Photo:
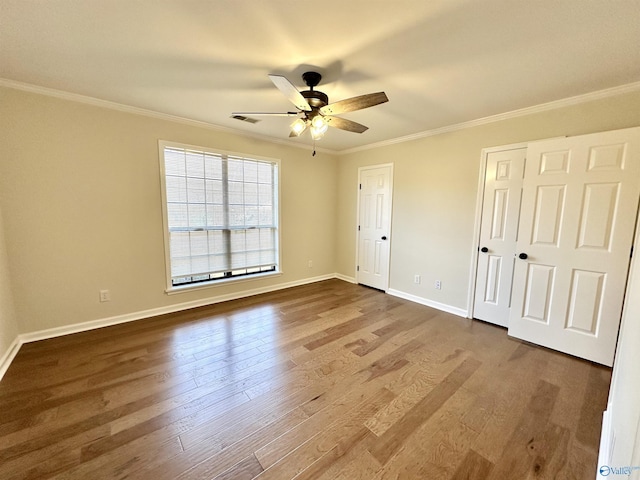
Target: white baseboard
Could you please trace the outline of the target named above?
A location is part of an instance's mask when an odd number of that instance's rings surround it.
[[[337,273],[335,274],[335,278],[336,278],[349,283],[356,284],[357,282],[355,278],[353,277],[347,276],[342,274]]]
[[[335,278],[350,283],[357,283],[355,278],[335,273],[259,288],[186,302],[94,320],[22,334],[18,335],[0,361],[0,381],[23,344],[91,330],[110,326],[199,307],[276,291]],[[444,304],[399,291],[391,289],[386,293],[462,317],[468,316],[466,310]]]
[[[603,414],[602,426],[597,466],[598,470],[597,477],[598,480],[603,479],[607,478],[600,474],[599,471],[600,466],[610,465],[613,445],[615,439],[614,437],[611,409],[611,403],[609,403],[607,409]]]
[[[468,318],[468,312],[467,310],[445,304],[407,293],[393,289],[389,289],[386,293],[401,298],[439,310],[456,315],[461,317]]]
[[[326,280],[336,278],[336,274],[329,274],[280,284],[211,297],[145,310],[70,325],[32,332],[20,335],[20,339],[25,343],[47,339],[70,334],[77,333],[133,321],[181,311],[204,306],[248,297]]]
[[[194,301],[181,303],[94,320],[21,334],[16,337],[5,354],[0,359],[0,380],[1,380],[23,344],[91,330],[175,312],[252,296],[331,279],[338,278],[338,274],[328,274],[295,281],[223,295],[201,299]]]
[[[12,342],[7,350],[4,354],[0,359],[0,380],[1,380],[11,364],[18,352],[23,342],[20,339],[19,334]]]

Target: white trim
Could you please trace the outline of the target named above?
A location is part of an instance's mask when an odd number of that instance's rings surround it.
[[[624,327],[631,318],[634,312],[634,307],[631,303],[637,289],[636,284],[638,272],[638,258],[632,257],[628,273],[617,343],[613,363],[613,370],[610,383],[607,408],[603,415],[598,456],[598,467],[611,464],[616,446],[616,436],[614,423],[619,424],[620,420],[618,417],[629,412],[615,413],[614,407],[620,403],[618,398],[627,386],[619,385],[622,381],[620,377],[623,368],[629,368],[629,363],[621,365],[619,361],[621,347],[624,342],[623,336],[626,332]],[[640,206],[636,221],[636,228],[632,247],[634,251],[638,251],[640,246]],[[637,451],[638,443],[638,436],[640,432],[640,418],[639,418],[636,432],[635,447],[632,452]],[[597,480],[604,480],[608,478],[598,474]],[[622,438],[621,442],[629,442],[629,438]],[[622,421],[628,422],[633,420],[626,418]],[[634,462],[635,453],[629,461]],[[633,321],[637,320],[634,316]]]
[[[391,243],[393,239],[392,232],[393,203],[394,175],[394,162],[389,163],[363,166],[358,168],[358,185],[356,190],[357,194],[356,225],[359,226],[360,216],[361,177],[363,171],[381,168],[389,168],[389,184],[390,184],[388,205],[389,209],[389,229],[388,236],[389,240],[388,244],[389,252],[387,260],[387,276],[382,290],[386,292],[389,286],[389,281],[391,262]],[[360,232],[358,229],[356,232],[355,266],[354,270],[355,274],[355,283],[358,283],[359,262]]]
[[[253,160],[275,163],[279,165],[281,164],[281,160],[279,158],[257,155],[250,153],[225,150],[207,146],[188,144],[161,139],[158,140],[159,150],[159,162],[164,163],[163,151],[164,147],[182,149],[208,153],[215,155],[224,155],[232,157],[238,157]]]
[[[474,127],[552,110],[588,102],[633,92],[640,90],[640,81],[619,86],[557,100],[481,118],[446,126],[392,139],[339,151],[337,155],[344,155],[391,145],[408,142],[424,138]]]
[[[328,274],[296,281],[223,295],[176,304],[90,321],[22,334],[15,340],[20,344],[28,343],[91,330],[177,312],[195,308],[253,296],[332,279],[337,279],[348,281],[348,277],[336,274]],[[459,316],[464,317],[468,314],[465,310],[395,290],[389,289],[388,294],[443,311]]]
[[[7,350],[4,354],[0,359],[0,382],[14,359],[23,343],[21,339],[19,334],[13,341],[10,345]]]
[[[308,278],[301,280],[248,290],[186,302],[111,317],[43,330],[20,335],[22,343],[32,342],[95,329],[176,312],[185,310],[248,297],[326,280],[336,278],[334,273],[326,275]]]
[[[349,283],[356,284],[357,282],[355,277],[353,277],[347,276],[339,273],[335,273],[335,278]]]
[[[310,151],[315,150],[322,153],[336,154],[336,151],[325,148],[315,148],[311,145],[295,143],[291,141],[267,136],[223,126],[203,121],[195,120],[179,116],[105,100],[83,95],[35,85],[8,79],[0,78],[0,87],[4,87],[80,103],[102,108],[174,122],[182,124],[241,136],[259,140],[274,144],[284,145],[299,148]]]
[[[281,163],[280,159],[238,152],[162,140],[158,140],[158,152],[163,228],[165,267],[165,293],[170,295],[235,283],[244,281],[273,276],[281,275],[282,256],[280,248],[281,242],[280,213],[281,183]],[[274,180],[277,195],[275,199],[275,220],[277,237],[276,242],[277,262],[275,271],[263,272],[244,277],[235,277],[179,286],[172,285],[170,246],[170,239],[168,217],[168,209],[165,162],[165,152],[167,148],[190,150],[200,153],[208,153],[221,157],[238,157],[249,160],[272,164],[276,172]]]
[[[606,411],[603,412],[603,417],[601,435],[598,456],[598,464],[597,462],[598,471],[597,476],[598,480],[607,478],[599,474],[599,467],[605,465],[610,465],[613,448],[615,439],[614,435],[612,417],[611,409],[612,405],[609,403]]]
[[[489,147],[481,149],[480,165],[475,212],[475,217],[472,241],[472,255],[470,267],[470,273],[467,300],[467,306],[468,318],[473,318],[473,314],[475,298],[475,291],[477,271],[478,251],[480,239],[480,234],[482,214],[482,207],[484,199],[485,185],[486,167],[488,155],[492,153],[511,150],[526,149],[528,144],[525,142],[499,146]]]
[[[205,282],[175,286],[170,289],[166,289],[165,292],[168,295],[175,295],[199,290],[203,290],[230,285],[230,284],[243,283],[254,281],[267,278],[282,276],[284,272],[280,271],[267,271],[248,275],[233,277],[226,279],[213,280]]]
[[[468,318],[468,311],[464,309],[445,304],[407,293],[393,289],[390,289],[385,292],[391,295],[439,310],[461,317]]]
[[[337,273],[333,273],[300,280],[223,295],[155,308],[89,321],[22,334],[18,335],[0,360],[0,380],[1,380],[23,344],[106,327],[199,307],[276,291],[318,282],[335,278],[350,283],[356,283],[356,279]],[[465,318],[468,314],[465,310],[392,289],[390,289],[385,293]]]
[[[640,81],[566,98],[507,112],[446,126],[392,139],[343,150],[335,150],[324,148],[315,148],[319,152],[330,154],[343,155],[411,141],[450,132],[547,111],[605,98],[634,92],[640,90]],[[274,144],[279,144],[309,150],[314,150],[312,145],[300,144],[293,142],[235,129],[214,124],[118,103],[87,96],[35,85],[8,79],[0,78],[0,87],[5,87],[109,109],[125,112],[217,131],[224,132],[260,140]]]
[[[327,274],[295,281],[223,295],[161,307],[89,321],[27,333],[21,334],[16,337],[5,354],[0,360],[0,380],[1,380],[23,344],[92,330],[181,311],[228,301],[276,291],[336,278],[347,281],[349,277],[345,277],[337,274]]]

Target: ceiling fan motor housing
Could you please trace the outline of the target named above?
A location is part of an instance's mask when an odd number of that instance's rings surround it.
[[[328,104],[328,96],[322,92],[313,90],[309,90],[300,92],[307,101],[312,108],[321,108]]]

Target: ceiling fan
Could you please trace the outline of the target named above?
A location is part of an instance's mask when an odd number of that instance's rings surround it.
[[[320,82],[323,77],[320,73],[309,71],[302,75],[303,80],[310,89],[300,92],[285,76],[270,74],[269,77],[277,88],[294,104],[298,111],[278,113],[252,112],[246,112],[232,113],[232,116],[299,116],[292,124],[290,137],[297,137],[309,128],[312,138],[318,140],[323,137],[329,126],[356,133],[362,133],[369,128],[351,120],[333,116],[334,115],[359,110],[387,102],[388,98],[384,92],[373,93],[354,97],[336,102],[330,104],[326,94],[314,89]]]

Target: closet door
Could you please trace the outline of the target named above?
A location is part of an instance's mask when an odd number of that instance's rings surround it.
[[[510,312],[511,292],[522,186],[526,152],[526,148],[521,148],[487,153],[485,183],[481,223],[474,306],[473,314],[475,318],[503,326],[507,326]]]
[[[356,275],[358,283],[384,291],[388,289],[389,275],[391,224],[393,177],[393,164],[359,168],[358,235],[357,243],[358,247],[357,257],[358,261]]]
[[[533,143],[528,145],[515,264],[512,305],[509,323],[509,334],[527,341],[610,366],[613,360],[623,302],[640,193],[640,128],[628,129]]]

